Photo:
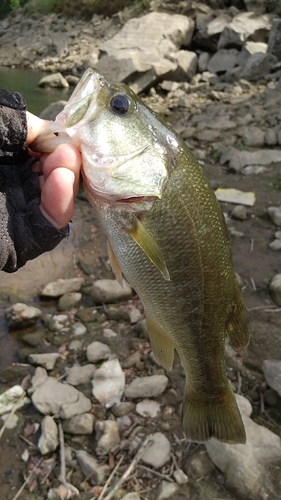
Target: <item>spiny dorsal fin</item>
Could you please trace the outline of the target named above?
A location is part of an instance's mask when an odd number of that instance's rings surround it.
[[[141,221],[135,216],[133,226],[131,229],[127,229],[128,233],[144,252],[151,261],[157,268],[161,272],[163,276],[166,280],[170,280],[169,273],[160,248],[158,244],[153,237],[145,227]]]

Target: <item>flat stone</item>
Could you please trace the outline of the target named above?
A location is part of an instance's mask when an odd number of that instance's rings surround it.
[[[164,464],[170,460],[171,445],[169,441],[165,435],[159,432],[155,432],[157,433],[151,435],[152,443],[151,445],[147,447],[142,456],[141,460],[145,463],[154,467],[157,469],[161,468]]]
[[[179,468],[180,469],[176,469],[173,473],[173,476],[177,484],[181,485],[187,483],[188,481],[188,477],[183,470]]]
[[[59,353],[42,353],[38,354],[29,354],[28,359],[28,361],[32,364],[41,366],[47,370],[51,371],[54,367],[58,358],[61,357]]]
[[[0,415],[3,415],[12,411],[15,405],[17,405],[19,409],[20,408],[30,401],[28,398],[23,398],[21,403],[19,405],[19,401],[25,394],[25,392],[20,385],[15,385],[7,390],[1,394],[0,395]]]
[[[48,283],[43,289],[41,293],[42,296],[51,297],[55,297],[53,298],[59,297],[67,293],[74,292],[79,292],[81,288],[85,281],[84,278],[71,278],[69,279],[58,279],[57,281]]]
[[[132,295],[132,289],[123,279],[123,286],[122,288],[116,280],[106,279],[102,279],[94,282],[91,291],[91,295],[96,303],[112,303],[129,299]]]
[[[265,139],[265,132],[263,131],[258,127],[251,126],[247,126],[244,130],[242,137],[242,139],[245,145],[251,147],[261,147],[264,145]]]
[[[41,310],[33,306],[29,306],[23,303],[17,303],[7,309],[6,309],[5,313],[8,325],[10,329],[23,328],[32,325],[40,318],[42,314]]]
[[[221,49],[216,52],[210,59],[208,63],[207,69],[212,73],[223,73],[231,69],[236,65],[238,53],[237,49]]]
[[[93,433],[95,418],[93,414],[89,413],[85,413],[83,414],[77,415],[71,418],[72,419],[67,419],[63,421],[63,430],[68,433],[76,435],[89,435]]]
[[[131,492],[129,493],[128,493],[121,497],[121,500],[141,500],[139,496],[136,492]]]
[[[88,412],[92,406],[91,401],[87,398],[79,391],[69,384],[58,382],[54,377],[49,377],[36,387],[32,395],[32,401],[34,405],[41,413],[54,415],[57,414],[63,419],[71,418],[76,415]]]
[[[255,203],[255,194],[251,192],[243,192],[234,188],[217,188],[215,192],[215,194],[218,200],[223,202],[232,203],[249,206],[253,206]]]
[[[168,378],[164,375],[151,375],[153,376],[136,377],[126,389],[125,392],[126,397],[131,398],[145,398],[156,397],[164,392],[168,383]]]
[[[41,87],[49,87],[64,88],[68,88],[69,86],[68,82],[67,81],[63,76],[62,74],[58,72],[44,77],[40,79],[38,86]]]
[[[131,402],[127,402],[123,401],[125,402],[119,402],[112,406],[111,411],[113,415],[117,418],[123,417],[124,416],[131,412],[133,412],[135,408],[135,404]]]
[[[239,77],[251,81],[255,81],[260,80],[263,76],[268,74],[276,63],[278,58],[268,53],[264,54],[259,52],[253,54],[248,58],[244,67]]]
[[[276,226],[280,226],[281,224],[281,206],[279,207],[269,207],[267,211]]]
[[[103,363],[101,367],[96,370],[92,381],[93,387],[92,392],[95,398],[103,405],[107,408],[111,407],[115,404],[121,401],[124,392],[125,386],[125,375],[117,358],[114,358]]]
[[[113,420],[107,420],[101,421],[96,423],[95,427],[97,443],[96,447],[96,451],[97,455],[107,455],[113,447],[114,448],[120,441],[119,430],[119,426],[117,422]]]
[[[106,359],[110,356],[111,352],[110,348],[105,344],[97,341],[94,342],[87,346],[87,358],[89,362],[94,363]]]
[[[41,424],[41,434],[38,443],[38,447],[42,455],[45,455],[52,452],[56,450],[59,444],[58,433],[58,429],[57,425],[54,420],[51,416],[47,415],[42,419]]]
[[[262,365],[263,371],[264,371],[266,380],[269,386],[273,389],[281,396],[281,361],[277,359],[268,359],[270,360],[265,360]]]
[[[87,364],[82,366],[76,365],[73,366],[67,370],[67,375],[66,382],[71,385],[75,386],[81,384],[85,384],[89,382],[92,378],[95,371],[96,370],[95,365],[91,364]]]

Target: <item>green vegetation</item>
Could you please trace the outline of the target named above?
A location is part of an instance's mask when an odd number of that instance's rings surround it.
[[[91,18],[93,14],[97,14],[105,16],[111,16],[121,10],[128,9],[135,15],[137,15],[145,10],[149,6],[150,0],[80,0],[79,3],[79,17]],[[77,0],[68,0],[66,3],[65,0],[2,0],[0,7],[0,18],[4,17],[11,11],[24,6],[29,12],[40,11],[47,13],[53,11],[71,17],[77,16]]]

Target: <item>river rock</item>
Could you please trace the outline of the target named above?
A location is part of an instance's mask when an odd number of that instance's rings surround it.
[[[136,492],[131,492],[129,493],[128,493],[121,497],[121,500],[141,500],[139,496]]]
[[[106,279],[102,279],[94,282],[93,286],[91,290],[91,295],[96,303],[112,303],[122,301],[129,299],[132,295],[132,289],[123,279],[123,286],[120,286],[117,280]]]
[[[68,279],[58,279],[57,281],[48,283],[43,289],[41,293],[42,296],[51,297],[55,298],[71,292],[79,292],[81,288],[84,283],[84,278],[72,278]]]
[[[97,455],[107,455],[113,447],[114,448],[120,441],[119,430],[119,426],[117,422],[113,420],[107,420],[101,421],[96,423],[95,427],[97,443],[96,447],[96,451]]]
[[[251,147],[261,147],[264,145],[265,139],[265,132],[263,131],[258,127],[251,126],[247,126],[244,130],[242,137],[242,139],[245,145]]]
[[[141,460],[145,463],[157,469],[163,467],[164,464],[170,460],[171,445],[169,441],[163,433],[157,432],[153,434],[152,433],[151,438],[152,442],[145,450],[142,456]]]
[[[96,369],[94,365],[92,364],[87,364],[82,366],[76,365],[72,366],[71,368],[67,369],[67,375],[66,382],[71,385],[75,386],[81,384],[85,384],[89,382],[90,382]]]
[[[42,455],[45,455],[52,452],[56,450],[59,444],[58,433],[58,429],[57,425],[54,420],[51,416],[47,415],[42,419],[41,426],[41,434],[38,443],[38,447]]]
[[[73,417],[73,416],[88,412],[91,408],[91,401],[87,398],[79,391],[69,384],[62,384],[52,377],[48,377],[39,385],[37,385],[32,395],[32,401],[34,405],[41,413],[54,415],[57,414],[63,419],[68,419]]]
[[[265,377],[267,382],[269,386],[273,389],[281,396],[281,360],[275,359],[268,359],[263,362],[262,367],[265,374]]]
[[[171,497],[175,494],[176,494],[179,489],[179,487],[177,483],[172,482],[164,480],[162,480],[157,490],[156,495],[156,500],[170,500]]]
[[[274,65],[278,61],[276,57],[268,53],[264,54],[259,52],[251,55],[246,62],[245,66],[241,72],[240,77],[250,81],[255,81],[260,80],[264,76],[270,72]]]
[[[272,279],[269,285],[269,289],[273,299],[276,303],[277,305],[281,307],[281,274],[276,274]]]
[[[221,49],[216,52],[210,59],[207,68],[211,73],[221,73],[225,72],[230,69],[232,69],[236,65],[238,52],[236,49],[231,49],[227,50],[225,49]]]
[[[114,358],[103,363],[102,366],[95,371],[92,383],[93,387],[92,392],[95,398],[103,405],[107,408],[109,408],[120,401],[123,395],[125,387],[125,375],[117,358]]]
[[[41,119],[50,120],[54,121],[56,117],[64,108],[67,102],[68,101],[62,100],[60,100],[53,103],[52,103],[43,110],[39,115]]]
[[[7,390],[1,394],[0,395],[0,415],[3,415],[12,411],[15,405],[19,408],[20,408],[30,401],[29,399],[24,397],[25,396],[25,392],[21,386],[19,385],[15,385]],[[21,400],[21,402],[18,401]]]
[[[268,165],[279,163],[281,162],[281,150],[265,149],[261,149],[254,151],[240,151],[234,147],[229,150],[229,168],[237,172],[241,172],[244,167],[251,165],[267,166]]]
[[[125,392],[126,397],[131,398],[145,398],[156,397],[164,392],[168,383],[168,378],[164,375],[151,375],[153,376],[136,377],[126,389]]]
[[[237,205],[231,212],[231,216],[236,219],[241,220],[246,220],[247,218],[247,210],[245,206],[243,205]]]
[[[40,80],[38,85],[39,87],[68,88],[69,84],[62,74],[58,72],[44,77]]]
[[[78,307],[80,303],[82,298],[82,294],[79,292],[70,292],[61,296],[59,299],[57,307],[59,311],[68,310],[72,308],[73,307]]]
[[[238,402],[245,428],[247,440],[245,445],[240,444],[236,445],[232,445],[212,439],[206,443],[206,449],[213,463],[224,473],[226,480],[226,487],[230,489],[241,498],[248,500],[264,500],[268,495],[272,498],[278,498],[278,490],[280,493],[280,487],[277,470],[280,465],[281,441],[279,437],[268,429],[257,424],[247,415],[243,413],[240,403],[242,396],[236,401]]]
[[[89,435],[93,433],[95,418],[93,414],[89,413],[85,413],[83,414],[77,415],[71,418],[72,419],[67,419],[63,421],[63,430],[68,433],[76,435]]]
[[[23,303],[17,303],[12,306],[8,308],[5,312],[6,317],[9,328],[14,329],[27,327],[36,323],[39,317],[40,318],[42,314],[41,310],[33,306],[29,306]]]
[[[182,469],[178,468],[173,472],[173,476],[177,484],[181,485],[187,483],[188,481],[188,477],[184,472]]]
[[[80,307],[76,313],[76,317],[82,321],[83,323],[87,323],[97,321],[98,319],[98,312],[95,308],[91,307]]]
[[[144,399],[143,401],[139,402],[136,406],[136,412],[140,415],[144,417],[156,417],[157,415],[160,411],[160,404],[154,400]]]
[[[267,211],[276,226],[281,226],[281,206],[279,207],[269,207]]]
[[[135,404],[131,402],[127,402],[123,401],[125,402],[120,402],[113,405],[111,409],[111,413],[117,418],[120,418],[124,416],[133,411],[134,411],[135,407]]]
[[[97,341],[94,342],[87,346],[87,358],[89,362],[94,363],[106,359],[110,356],[111,352],[110,348],[105,344]]]
[[[41,366],[47,370],[51,371],[54,367],[58,358],[59,358],[61,354],[53,352],[55,353],[29,354],[28,359],[28,361],[32,364]]]
[[[77,321],[72,324],[71,325],[70,330],[73,335],[77,337],[77,336],[84,335],[87,331],[87,330],[86,326],[82,323],[78,321]]]
[[[76,450],[76,456],[79,466],[80,466],[85,477],[89,477],[89,480],[92,485],[98,484],[99,485],[103,485],[109,473],[109,469],[108,465],[100,465],[97,459],[93,456],[83,450]]]

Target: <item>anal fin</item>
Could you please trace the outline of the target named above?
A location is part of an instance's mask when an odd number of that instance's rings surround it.
[[[156,361],[160,363],[165,369],[169,371],[172,369],[174,357],[174,346],[170,339],[166,335],[158,324],[146,313],[146,317],[147,327],[153,351]]]
[[[122,288],[123,286],[123,277],[121,269],[119,263],[115,254],[108,240],[107,241],[107,248],[111,266],[112,270],[115,275],[117,281]]]
[[[158,244],[153,237],[141,222],[136,216],[133,221],[133,227],[126,230],[128,233],[144,252],[151,261],[162,274],[166,280],[170,280],[170,276],[160,248]]]
[[[246,307],[242,298],[239,302],[233,305],[232,310],[226,323],[226,331],[232,346],[235,350],[239,350],[248,346],[249,340],[249,331],[248,316]]]

